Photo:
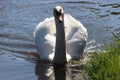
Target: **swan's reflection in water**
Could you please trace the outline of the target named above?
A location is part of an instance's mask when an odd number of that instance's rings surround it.
[[[68,69],[66,65],[54,65],[54,70],[55,80],[66,80],[66,78],[69,74]],[[68,75],[67,76],[67,74],[68,74]]]
[[[53,76],[53,68],[52,64],[44,61],[40,61],[42,62],[38,62],[36,65],[35,71],[37,76],[38,76],[38,80],[55,80]]]
[[[45,61],[41,62],[38,62],[36,65],[35,71],[37,76],[38,76],[38,80],[71,80],[69,74],[68,68],[67,65],[63,66],[64,65],[52,65],[51,63],[47,62],[43,62]]]

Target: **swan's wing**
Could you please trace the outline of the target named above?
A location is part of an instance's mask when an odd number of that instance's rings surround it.
[[[53,51],[54,53],[55,43],[55,38],[54,34],[55,30],[54,32],[54,25],[55,27],[54,23],[54,19],[52,18],[48,18],[50,19],[45,19],[44,21],[39,24],[38,25],[35,30],[34,34],[36,46],[37,46],[37,50],[38,50],[40,54],[40,58],[43,59],[45,59],[52,60],[54,55]]]
[[[87,36],[87,30],[86,29],[81,23],[76,20],[71,16],[70,15],[66,15],[65,20],[66,23],[65,24],[66,27],[70,29],[69,31],[68,29],[68,33],[66,30],[67,34],[66,37],[67,35],[67,40],[66,38],[67,42],[67,46],[66,44],[67,48],[67,53],[70,54],[71,58],[74,59],[79,59],[81,54],[84,52],[85,44],[86,46]]]
[[[75,32],[74,30],[70,33],[74,33],[71,38],[71,40],[70,38],[67,42],[67,50],[68,54],[70,54],[72,59],[79,59],[81,55],[82,54],[83,54],[85,46],[86,46],[87,38],[87,36],[83,33],[82,33],[80,29],[77,29]],[[68,34],[68,36],[69,36],[69,35]]]

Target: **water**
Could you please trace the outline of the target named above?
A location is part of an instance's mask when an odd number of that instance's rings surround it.
[[[85,50],[85,52],[89,52],[99,47],[100,48],[103,43],[108,42],[112,39],[112,34],[110,33],[111,31],[119,35],[120,35],[120,1],[118,0],[89,0],[80,0],[82,1],[76,0],[63,0],[59,1],[53,0],[52,1],[46,0],[45,1],[41,0],[0,0],[0,75],[0,80],[41,80],[44,76],[44,80],[53,80],[56,78],[53,76],[57,76],[58,78],[57,80],[62,76],[64,79],[61,80],[67,79],[70,80],[70,79],[75,80],[79,79],[79,70],[82,69],[78,66],[69,65],[69,69],[65,67],[61,70],[61,68],[57,68],[58,71],[55,70],[57,69],[50,64],[45,62],[41,63],[36,63],[36,60],[38,60],[39,56],[34,43],[33,32],[36,26],[39,22],[44,20],[45,18],[53,16],[52,11],[54,6],[58,5],[63,6],[64,10],[64,12],[70,14],[78,20],[82,22],[85,27],[87,28],[89,36],[87,46]],[[55,73],[59,73],[64,75],[59,76]]]

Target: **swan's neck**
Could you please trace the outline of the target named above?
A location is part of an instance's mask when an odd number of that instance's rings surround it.
[[[67,63],[66,56],[66,45],[65,36],[64,25],[64,21],[62,22],[58,22],[60,21],[55,20],[56,28],[56,40],[55,53],[53,61],[53,63],[62,64],[63,64]]]

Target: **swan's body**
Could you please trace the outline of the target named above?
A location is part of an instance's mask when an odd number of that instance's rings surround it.
[[[69,14],[66,14],[64,15],[64,20],[63,20],[63,23],[62,22],[59,22],[56,20],[56,18],[52,17],[52,18],[47,18],[47,19],[45,19],[44,21],[39,23],[38,26],[36,28],[34,33],[34,36],[35,36],[35,43],[36,43],[37,48],[40,54],[40,57],[41,59],[44,59],[49,61],[52,61],[56,63],[63,63],[66,60],[69,61],[70,59],[79,59],[81,55],[84,52],[84,48],[85,48],[86,42],[87,41],[87,31],[85,27],[79,21],[76,20],[70,15]],[[61,26],[63,26],[64,30],[62,31],[62,29]],[[65,36],[63,36],[64,34],[65,33]],[[58,46],[59,44],[61,47]],[[57,45],[57,42],[58,42],[58,45]],[[58,46],[58,48],[55,47]],[[57,22],[58,24],[56,24]],[[56,16],[54,15],[54,16]],[[61,24],[63,24],[61,25]],[[59,33],[59,32],[61,32]],[[60,7],[61,8],[61,7]],[[61,31],[60,30],[61,30]],[[65,32],[64,32],[65,31]],[[63,36],[63,37],[62,37]],[[64,38],[65,38],[65,39]],[[65,58],[66,57],[66,58]],[[57,60],[58,59],[58,60]]]

